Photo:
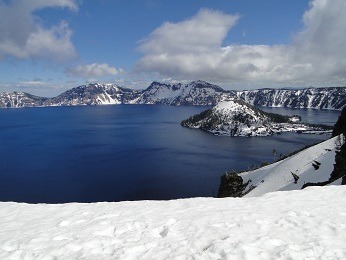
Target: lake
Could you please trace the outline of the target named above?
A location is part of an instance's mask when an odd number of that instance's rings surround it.
[[[205,107],[176,107],[160,105],[116,105],[110,106],[57,107],[12,109],[0,109],[0,201],[10,201],[38,203],[92,202],[105,201],[139,200],[152,199],[159,200],[216,195],[221,175],[227,171],[246,169],[252,165],[273,161],[272,150],[276,149],[279,153],[286,154],[306,146],[327,139],[329,135],[308,135],[289,133],[268,137],[259,137],[247,138],[214,136],[200,130],[183,128],[179,125],[180,121],[205,109]],[[301,115],[304,121],[312,123],[325,123],[333,125],[341,112],[304,109],[265,108],[266,111]]]

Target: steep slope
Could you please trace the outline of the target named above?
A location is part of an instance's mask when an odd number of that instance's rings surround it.
[[[10,92],[8,93],[0,93],[0,108],[12,108],[33,107],[37,107],[44,106],[44,102],[45,102],[49,99],[47,98],[35,96],[24,92]]]
[[[244,189],[243,194],[247,194],[243,197],[249,197],[260,196],[268,192],[279,191],[298,190],[302,189],[303,185],[307,183],[321,183],[329,180],[335,161],[335,154],[345,142],[344,138],[340,135],[302,151],[288,158],[273,164],[253,171],[246,172],[239,174],[239,175],[246,184],[250,180],[249,185]],[[340,178],[338,184],[342,183]]]
[[[139,98],[132,102],[138,104],[162,104],[179,106],[180,105],[214,105],[226,97],[235,96],[235,93],[231,91],[227,91],[215,85],[202,81],[195,81],[188,84],[166,84],[157,82],[153,82],[147,89],[142,92]]]
[[[118,104],[127,103],[131,100],[135,98],[137,92],[129,89],[123,88],[110,84],[101,84],[97,83],[95,84],[90,84],[77,87],[67,91],[56,97],[52,98],[48,100],[43,104],[46,106],[67,106],[90,105],[99,105]]]
[[[293,124],[292,122],[299,120],[296,116],[290,117],[264,112],[240,100],[232,98],[228,100],[220,102],[216,106],[190,118],[182,121],[181,125],[185,127],[198,128],[216,135],[237,136],[266,136],[287,131],[309,133],[307,132],[317,131],[319,132],[328,130],[328,127],[320,127],[301,124]]]
[[[288,89],[266,89],[254,90],[238,91],[237,96],[247,102],[257,107],[261,106],[274,107],[306,108],[326,109],[330,109],[341,110],[346,104],[346,87],[322,88],[311,88],[307,88],[298,90]]]
[[[139,201],[131,202],[82,204],[78,203],[62,204],[44,204],[0,203],[0,259],[259,259],[346,259],[346,227],[345,222],[346,186],[334,187],[311,187],[302,191],[282,192],[271,193],[263,197],[247,199],[229,198],[222,199],[208,198],[197,198],[167,201]]]

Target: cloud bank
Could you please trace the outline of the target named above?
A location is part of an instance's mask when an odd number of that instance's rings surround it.
[[[59,60],[65,60],[74,57],[76,54],[75,49],[71,41],[71,31],[68,26],[67,22],[63,21],[49,28],[44,28],[40,22],[40,20],[34,13],[40,9],[49,8],[66,8],[75,11],[79,8],[74,0],[52,0],[48,1],[42,0],[10,0],[10,1],[0,1],[0,59],[7,56],[14,57],[18,59],[41,58],[45,58]]]
[[[114,67],[112,67],[105,63],[95,63],[91,64],[85,65],[80,65],[74,68],[68,69],[66,73],[70,76],[76,76],[84,78],[101,77],[109,76],[112,75],[116,75],[119,73],[124,73],[124,70],[120,68],[121,69],[117,69]]]
[[[198,12],[195,16],[188,20],[176,23],[164,23],[139,44],[139,49],[143,54],[142,58],[136,63],[136,70],[142,72],[156,72],[166,77],[181,79],[202,79],[217,82],[260,82],[264,83],[269,82],[298,84],[337,84],[346,82],[346,36],[345,32],[346,22],[346,2],[342,0],[314,0],[310,2],[310,7],[303,16],[304,27],[294,36],[290,45],[236,45],[222,46],[223,41],[226,37],[228,32],[234,27],[239,19],[239,15],[231,15],[220,12],[204,9]]]

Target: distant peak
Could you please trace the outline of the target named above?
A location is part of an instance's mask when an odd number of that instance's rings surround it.
[[[211,85],[211,83],[201,80],[198,79],[198,80],[193,81],[189,84],[195,84],[193,83],[197,84],[210,85]]]

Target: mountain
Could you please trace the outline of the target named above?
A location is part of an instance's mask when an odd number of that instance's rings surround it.
[[[115,104],[160,104],[177,106],[182,105],[189,105],[212,106],[223,100],[235,97],[255,106],[305,108],[332,109],[341,110],[346,104],[346,87],[332,88],[308,88],[301,90],[275,89],[267,89],[240,91],[231,91],[225,90],[218,86],[199,80],[184,84],[180,83],[176,84],[170,84],[154,82],[147,88],[143,90],[134,90],[117,86],[112,84],[103,84],[99,83],[80,86],[69,90],[56,97],[50,98],[37,97],[23,92],[0,93],[0,108],[11,108],[45,106],[63,106],[86,105]]]
[[[56,97],[46,100],[44,103],[45,106],[65,106],[88,105],[123,104],[128,102],[136,97],[137,91],[125,88],[119,87],[115,85],[109,84],[101,84],[97,83],[95,84],[90,84],[77,87],[67,91]]]
[[[237,136],[266,136],[288,131],[295,132],[301,132],[306,133],[316,131],[321,132],[329,129],[326,127],[292,123],[300,120],[297,116],[289,117],[271,113],[267,113],[236,98],[232,98],[228,100],[219,102],[216,106],[211,109],[206,110],[181,122],[181,126],[192,128],[198,128],[216,135]]]
[[[45,98],[36,96],[23,92],[11,92],[7,93],[0,93],[0,108],[10,108],[31,107],[37,107],[44,106],[44,103],[49,99]]]
[[[346,87],[317,88],[311,88],[300,89],[302,90],[284,89],[266,89],[254,90],[238,91],[237,96],[243,100],[257,107],[263,106],[270,107],[279,107],[302,108],[306,108],[329,109],[341,110],[346,104]]]
[[[29,94],[20,92],[4,93],[0,93],[0,108],[14,108],[25,107],[48,106],[68,106],[91,105],[118,104],[161,104],[178,106],[181,105],[214,105],[220,101],[227,97],[237,95],[232,91],[227,91],[215,85],[202,81],[196,81],[186,84],[166,84],[157,82],[153,82],[146,90],[134,90],[117,86],[112,84],[102,84],[98,83],[85,85],[70,89],[56,97],[50,98],[37,97]]]
[[[141,92],[140,97],[133,102],[137,104],[158,104],[173,105],[177,106],[182,105],[201,105],[205,106],[209,105],[214,105],[225,98],[231,96],[235,96],[235,92],[231,91],[227,91],[218,86],[202,81],[194,81],[187,84],[166,84],[157,82],[153,82],[148,88]]]

